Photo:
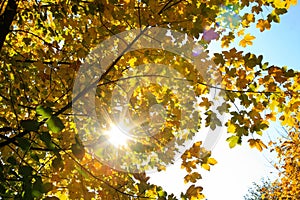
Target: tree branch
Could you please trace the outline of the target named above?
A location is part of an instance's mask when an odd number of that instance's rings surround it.
[[[8,0],[8,2],[5,9],[4,13],[0,16],[0,52],[2,48],[7,35],[10,31],[10,27],[16,14],[17,14],[17,0]]]

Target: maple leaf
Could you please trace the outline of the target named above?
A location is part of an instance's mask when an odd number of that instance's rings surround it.
[[[238,31],[238,36],[240,36],[244,35],[244,29],[240,29],[242,30]]]
[[[271,25],[268,20],[264,20],[260,19],[261,20],[258,20],[256,27],[259,28],[262,33],[265,29],[269,30],[271,27]]]
[[[216,33],[214,29],[208,29],[210,30],[205,30],[202,37],[205,41],[210,42],[211,40],[215,40],[215,39],[219,38],[219,34],[217,32]]]
[[[253,44],[252,40],[253,40],[257,37],[253,36],[252,37],[249,33],[244,36],[244,37],[239,43],[240,46],[245,47],[248,45],[252,45]]]
[[[220,7],[220,1],[157,1],[141,0],[71,1],[55,0],[23,1],[17,4],[17,0],[7,0],[0,2],[0,58],[0,128],[1,168],[0,193],[9,199],[134,199],[177,199],[173,194],[169,195],[160,187],[151,183],[145,171],[150,168],[154,170],[165,170],[167,164],[173,163],[179,147],[183,147],[187,140],[195,138],[202,124],[202,114],[206,115],[205,125],[213,129],[222,125],[218,115],[228,114],[230,119],[227,123],[227,131],[231,134],[227,140],[231,148],[242,143],[242,139],[250,133],[262,134],[262,130],[268,127],[268,121],[279,120],[288,130],[290,139],[276,147],[276,152],[284,161],[282,185],[279,186],[283,193],[294,192],[300,187],[291,187],[288,181],[299,182],[294,174],[300,165],[298,152],[299,142],[299,102],[300,76],[298,72],[277,67],[269,67],[268,63],[261,64],[262,56],[240,53],[234,48],[214,54],[213,61],[205,57],[209,43],[220,38],[222,47],[228,47],[237,36],[244,36],[244,30],[260,16],[265,7],[271,10],[266,20],[257,19],[257,27],[261,30],[270,29],[270,22],[279,22],[279,16],[287,12],[287,8],[296,4],[296,0],[273,0],[259,1],[240,18],[239,14],[242,9],[250,5],[250,1],[223,1]],[[201,168],[208,170],[218,162],[210,157],[211,151],[201,146],[203,142],[197,141],[182,154],[182,166],[188,173],[183,181],[195,183],[201,178],[200,174],[192,171]],[[120,51],[120,48],[131,49],[130,43],[136,41],[140,46],[137,35],[142,37],[147,45],[152,43],[142,33],[154,27],[161,29],[167,28],[176,34],[163,33],[170,38],[165,40],[159,37],[156,42],[163,43],[163,49],[140,49],[127,52]],[[118,137],[114,143],[106,133],[112,136],[117,130],[108,128],[119,121],[124,121],[124,129],[129,130],[135,140],[129,140],[121,149],[115,144],[123,139]],[[182,199],[203,199],[202,188],[193,185],[182,195]],[[94,63],[90,53],[114,36],[119,36],[95,58],[102,63]],[[106,71],[100,80],[95,80],[94,84],[81,86],[77,95],[73,88],[77,74],[80,83],[93,80],[100,75],[92,73]],[[184,59],[184,53],[174,57],[174,51],[168,52],[168,47],[180,47],[179,52],[186,52],[200,61],[194,65]],[[139,173],[129,170],[125,172],[116,170],[116,165],[124,166],[128,163],[145,164]],[[199,42],[200,46],[190,47],[184,38],[175,36],[179,31]],[[71,106],[81,97],[88,99],[93,96],[86,104],[80,104],[81,112]],[[96,113],[97,127],[82,118],[90,113]],[[255,37],[247,34],[240,43],[241,46],[251,45]],[[249,141],[253,147],[263,150],[264,146],[257,138]],[[218,99],[227,100],[220,106],[206,96],[211,94]],[[106,63],[102,56],[115,61],[107,68],[96,69]],[[118,37],[129,30],[133,33],[137,29],[139,34],[130,34],[126,38]],[[90,95],[84,92],[97,83],[94,94]],[[123,52],[122,56],[114,60],[110,56]],[[136,138],[148,130],[152,133],[150,138],[147,134]],[[143,66],[142,70],[135,74],[136,66]],[[153,158],[161,159],[162,163],[153,163]],[[154,70],[157,64],[162,65],[161,70]],[[96,102],[96,110],[90,107]],[[89,63],[95,67],[88,70]],[[278,112],[283,116],[277,120]],[[151,153],[151,159],[144,154]],[[139,160],[135,155],[142,155]],[[210,109],[216,105],[218,109]],[[149,77],[143,77],[148,72]],[[119,93],[116,88],[122,88]],[[131,128],[137,124],[141,126]]]
[[[262,151],[264,148],[268,148],[267,147],[260,139],[249,139],[248,141],[251,148],[255,148],[254,147],[258,149],[260,151]]]

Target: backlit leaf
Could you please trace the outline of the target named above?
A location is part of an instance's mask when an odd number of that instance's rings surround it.
[[[253,40],[257,37],[253,36],[252,37],[249,33],[244,36],[244,37],[239,43],[240,46],[245,47],[248,45],[252,45],[253,44],[252,40]]]
[[[52,116],[46,121],[47,125],[47,128],[48,126],[49,130],[55,133],[57,133],[61,131],[62,131],[62,130],[64,127],[64,125],[60,119],[56,116]]]
[[[236,146],[238,144],[239,144],[240,137],[236,136],[232,136],[228,138],[227,137],[226,141],[229,142],[229,147],[232,148]]]
[[[47,107],[45,107],[38,105],[40,106],[37,106],[36,110],[37,114],[42,116],[42,119],[46,119],[51,117],[52,116],[52,112],[51,108]]]

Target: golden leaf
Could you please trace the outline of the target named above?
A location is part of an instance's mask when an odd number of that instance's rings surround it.
[[[259,19],[257,23],[256,27],[260,29],[261,33],[262,32],[266,29],[269,30],[271,27],[271,25],[268,20],[265,20]]]
[[[208,164],[213,165],[217,164],[217,161],[213,158],[208,158]]]
[[[267,147],[260,139],[249,139],[248,141],[251,148],[255,148],[254,147],[258,149],[260,151],[262,151],[264,148],[268,148]]]
[[[204,163],[200,166],[206,170],[210,171],[210,165],[205,163]]]
[[[243,47],[246,47],[248,45],[252,45],[253,44],[252,40],[253,40],[257,37],[253,36],[252,37],[249,33],[246,35],[245,36],[240,42],[239,45]]]

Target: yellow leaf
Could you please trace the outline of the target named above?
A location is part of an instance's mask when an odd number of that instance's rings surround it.
[[[217,161],[213,158],[208,158],[208,164],[213,165],[217,164]]]
[[[67,194],[62,191],[58,191],[56,194],[57,197],[61,200],[67,200],[68,198]]]
[[[125,3],[128,4],[130,3],[130,0],[124,0]]]
[[[272,100],[271,104],[270,102],[269,104],[269,108],[274,111],[275,109],[279,104],[279,102],[275,100]]]
[[[201,146],[202,142],[203,141],[199,141],[193,144],[195,145],[193,146],[197,147]]]
[[[253,36],[252,37],[249,33],[244,37],[245,38],[241,40],[239,44],[240,46],[245,47],[248,45],[252,45],[253,44],[252,40],[253,40],[257,37]]]
[[[247,21],[252,22],[256,21],[255,20],[254,14],[251,13],[251,14],[248,13],[246,17]]]
[[[286,3],[287,2],[280,0],[274,0],[274,4],[276,8],[285,8],[286,6],[285,7]]]
[[[228,128],[227,129],[228,133],[235,133],[236,129],[236,126],[230,122],[228,122]]]
[[[198,194],[197,197],[192,196],[191,199],[192,200],[200,200],[205,199],[205,196],[202,194]]]
[[[244,29],[241,29],[241,30],[237,32],[238,36],[240,36],[244,35]]]
[[[10,78],[13,82],[14,80],[14,74],[12,73],[10,73]]]
[[[300,120],[300,112],[298,112],[296,118],[299,122]]]
[[[166,171],[166,167],[162,165],[158,166],[158,171]]]
[[[250,23],[255,21],[255,17],[254,14],[250,13],[252,14],[246,13],[244,17],[243,16],[244,20],[242,22],[242,26],[245,27],[249,27],[249,25]]]
[[[274,144],[271,140],[268,144],[268,146],[272,146]]]
[[[203,163],[205,164],[203,164],[200,166],[206,170],[210,171],[210,167],[209,164]]]
[[[294,125],[295,121],[295,119],[291,116],[286,115],[284,118],[284,120],[282,122],[283,127],[285,125],[293,127],[292,126]]]

